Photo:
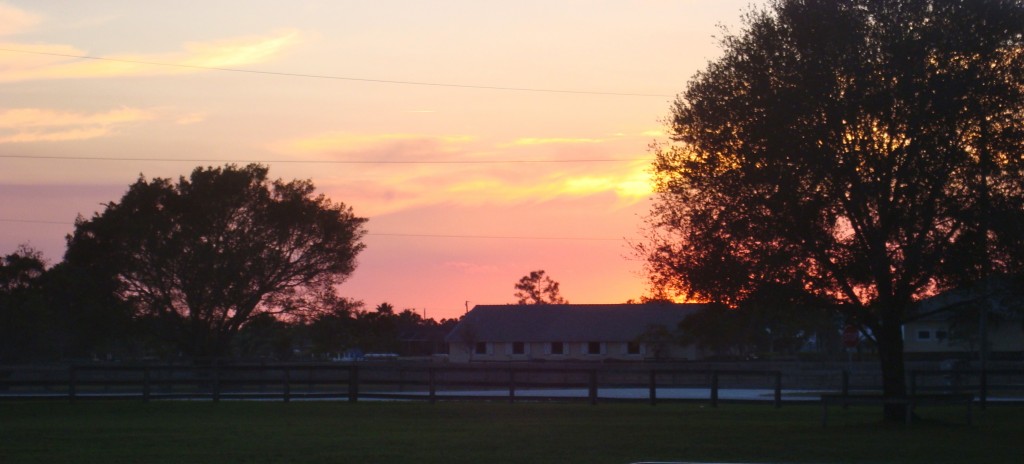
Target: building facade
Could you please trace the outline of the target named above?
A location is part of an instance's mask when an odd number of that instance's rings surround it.
[[[585,305],[483,305],[474,307],[446,337],[450,362],[598,361],[690,360],[698,358],[694,348],[677,344],[675,334],[681,321],[703,306],[695,304],[652,303],[647,304]]]
[[[989,285],[978,288],[957,289],[940,294],[922,301],[917,309],[918,315],[906,323],[903,328],[905,352],[910,355],[925,356],[972,356],[980,351],[983,343],[987,352],[996,357],[1010,359],[1024,359],[1024,313],[1021,309],[1024,304],[1024,299],[1014,281],[1006,279],[994,279]]]

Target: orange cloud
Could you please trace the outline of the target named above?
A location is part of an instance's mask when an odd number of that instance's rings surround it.
[[[582,138],[520,138],[509,144],[502,145],[506,147],[511,146],[527,146],[540,145],[563,144],[581,144],[600,143],[604,141],[602,139]]]
[[[536,200],[545,201],[561,197],[584,197],[613,193],[623,205],[632,204],[649,196],[653,190],[646,161],[637,161],[625,166],[618,164],[603,166],[588,165],[562,168],[558,170],[546,170],[545,175],[539,175],[531,169],[522,169],[517,173],[510,173],[507,169],[500,173],[495,171],[462,181],[454,181],[445,191],[472,202],[483,201],[517,202]]]
[[[205,121],[207,116],[206,113],[193,113],[187,114],[180,116],[175,120],[175,124],[180,125],[190,125],[199,123]]]
[[[70,45],[49,44],[0,43],[0,48],[14,51],[0,51],[0,67],[5,70],[0,76],[0,82],[51,79],[103,78],[118,77],[164,75],[200,72],[202,67],[233,67],[266,62],[297,41],[298,32],[284,31],[269,36],[236,38],[204,43],[189,43],[184,46],[185,51],[159,54],[133,54],[105,56],[103,60],[97,59],[75,58],[89,54]],[[155,65],[146,63],[162,63],[168,66]]]
[[[481,264],[458,261],[449,261],[441,264],[441,268],[450,269],[460,273],[469,275],[492,274],[500,270],[498,266],[487,264]]]
[[[562,160],[574,158],[624,158],[614,154],[634,144],[619,141],[620,146],[586,143],[587,148],[536,143],[508,147],[465,136],[434,136],[414,134],[361,134],[334,132],[276,143],[273,150],[300,159],[317,159],[325,161],[361,161],[381,163],[362,165],[358,169],[330,168],[318,174],[320,185],[352,203],[360,205],[365,214],[376,215],[429,205],[449,205],[518,204],[544,202],[562,198],[604,197],[611,207],[625,207],[646,199],[652,191],[647,162],[643,160],[605,163],[583,162],[521,162],[525,160]],[[567,141],[592,139],[558,139]]]
[[[413,134],[357,134],[342,132],[330,132],[275,144],[274,150],[289,153],[300,153],[306,155],[356,155],[379,154],[383,151],[390,151],[395,156],[390,160],[397,161],[407,160],[409,148],[417,148],[434,154],[453,151],[454,145],[459,145],[474,140],[469,136],[436,136]]]
[[[115,128],[137,122],[154,119],[156,115],[151,111],[133,108],[122,108],[105,112],[88,114],[33,108],[19,108],[0,111],[0,143],[22,143],[48,141],[84,140],[108,136],[114,133]]]
[[[296,31],[284,31],[269,37],[251,37],[231,39],[208,43],[195,42],[184,45],[189,56],[180,58],[182,65],[210,67],[232,67],[268,61],[268,60],[296,42],[298,34]],[[169,55],[170,59],[179,58],[178,55]]]

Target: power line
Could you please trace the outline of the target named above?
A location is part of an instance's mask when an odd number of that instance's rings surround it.
[[[547,159],[473,160],[307,160],[292,160],[284,159],[274,160],[202,159],[118,157],[83,156],[80,157],[59,155],[18,155],[0,154],[0,159],[57,160],[86,161],[122,161],[145,162],[189,162],[212,163],[251,163],[310,164],[367,165],[375,164],[392,165],[433,165],[516,164],[545,164],[568,163],[603,163],[653,161],[647,158],[600,158],[578,159]]]
[[[85,55],[77,55],[4,48],[0,48],[0,51],[16,53],[52,56],[69,58],[104,61],[155,66],[218,71],[256,74],[291,77],[337,80],[383,84],[425,86],[485,90],[569,94],[632,97],[648,97],[671,98],[672,95],[620,92],[585,91],[575,90],[535,88],[461,84],[414,81],[380,79],[325,75],[229,68],[147,61],[110,58]]]
[[[366,236],[379,237],[420,238],[468,239],[505,240],[532,240],[555,241],[621,241],[627,239],[624,237],[619,238],[601,237],[577,237],[535,236],[508,236],[484,235],[440,234],[389,233],[376,233],[368,232]],[[45,224],[50,225],[62,225],[67,226],[73,224],[66,221],[34,220],[30,219],[4,218],[0,218],[0,222],[11,223]]]

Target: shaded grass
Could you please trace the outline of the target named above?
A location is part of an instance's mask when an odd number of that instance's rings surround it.
[[[327,402],[295,402],[291,403],[166,401],[145,403],[104,401],[71,403],[55,402],[0,403],[0,463],[64,462],[153,463],[625,463],[644,460],[657,461],[766,462],[1021,463],[1024,455],[1024,406],[999,406],[975,412],[975,424],[966,426],[963,407],[921,408],[924,420],[912,427],[881,423],[879,408],[831,408],[829,428],[820,427],[820,409],[815,405],[788,405],[779,410],[767,405],[723,405],[716,409],[696,404],[666,404],[655,407],[642,404],[485,403]]]

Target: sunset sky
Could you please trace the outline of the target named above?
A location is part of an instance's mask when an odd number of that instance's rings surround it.
[[[437,319],[460,316],[468,305],[513,303],[514,283],[532,270],[543,269],[561,285],[563,296],[573,303],[620,303],[644,295],[647,284],[629,243],[637,240],[649,203],[649,144],[664,139],[662,122],[671,101],[694,73],[718,56],[719,25],[735,29],[751,0],[668,0],[418,1],[358,0],[282,1],[33,0],[0,2],[0,251],[5,255],[24,243],[41,250],[51,265],[60,261],[76,215],[90,216],[121,196],[137,176],[175,178],[201,166],[263,162],[273,178],[309,178],[326,196],[353,207],[357,215],[368,218],[366,248],[341,293],[373,307],[384,301]]]

